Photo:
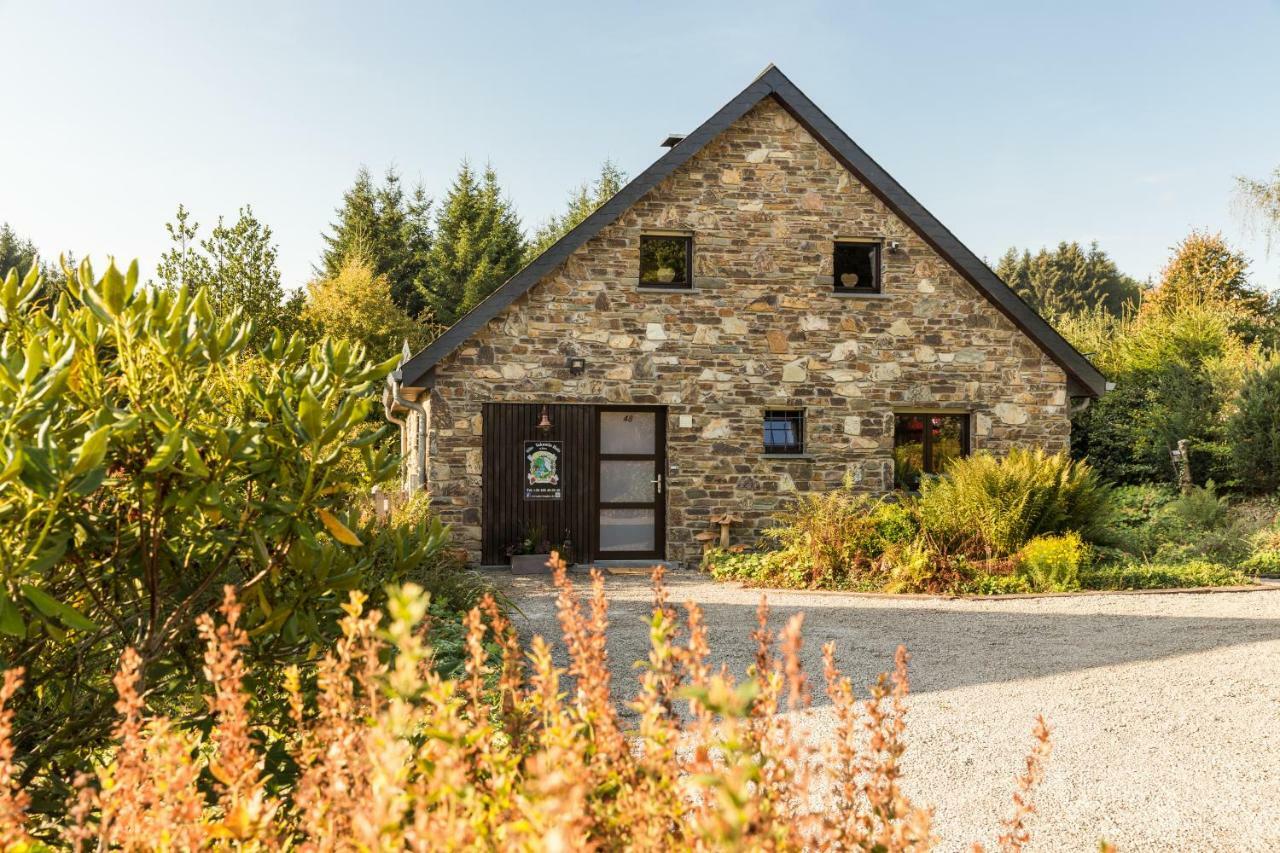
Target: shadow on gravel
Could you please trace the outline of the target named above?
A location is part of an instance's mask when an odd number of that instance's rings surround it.
[[[1280,619],[971,611],[944,606],[896,601],[877,606],[876,599],[828,597],[800,606],[787,606],[787,593],[770,592],[772,629],[779,630],[793,613],[804,611],[805,662],[817,704],[825,703],[820,647],[834,641],[838,664],[859,689],[891,665],[897,645],[904,644],[911,653],[912,693],[918,693],[1033,678],[1114,665],[1168,658],[1261,641],[1280,640]],[[647,655],[648,581],[641,577],[609,577],[610,605],[609,651],[613,666],[615,693],[621,698],[630,698],[636,683],[632,662]],[[740,678],[755,655],[749,635],[756,623],[755,605],[700,600],[707,625],[713,665],[726,664]],[[525,618],[516,617],[522,633],[560,639],[554,612],[554,591],[549,582],[525,582],[516,596]],[[679,608],[688,597],[678,576],[670,583],[670,601]],[[585,577],[573,577],[580,593],[589,585]],[[1244,597],[1275,593],[1241,593]]]

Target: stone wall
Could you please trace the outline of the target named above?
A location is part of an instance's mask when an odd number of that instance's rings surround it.
[[[973,448],[999,451],[1017,443],[1062,450],[1070,434],[1066,378],[1059,367],[850,174],[777,103],[766,99],[713,141],[437,367],[431,393],[428,485],[436,508],[475,558],[479,558],[482,430],[481,405],[484,401],[664,404],[669,407],[668,558],[695,557],[694,534],[710,529],[709,517],[729,509],[749,518],[734,540],[749,542],[768,516],[798,492],[832,488],[848,473],[861,488],[874,492],[892,488],[893,411],[969,411]],[[639,235],[664,231],[694,234],[694,288],[689,291],[648,290],[638,287]],[[833,242],[840,238],[876,238],[900,243],[898,251],[884,251],[882,295],[845,296],[832,293]],[[807,459],[764,458],[762,450],[762,411],[771,408],[805,408]],[[573,378],[564,365],[568,355],[585,357],[586,372]]]

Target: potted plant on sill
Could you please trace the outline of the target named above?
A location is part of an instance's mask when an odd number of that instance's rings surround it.
[[[553,552],[557,552],[567,565],[573,563],[573,546],[567,530],[561,543],[555,544],[545,535],[542,526],[535,524],[529,526],[525,535],[507,548],[513,574],[550,574],[549,563]]]

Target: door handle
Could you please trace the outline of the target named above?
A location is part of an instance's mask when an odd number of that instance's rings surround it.
[[[663,475],[659,473],[656,479],[651,481],[651,483],[656,484],[656,490],[657,494],[662,494],[663,490]]]

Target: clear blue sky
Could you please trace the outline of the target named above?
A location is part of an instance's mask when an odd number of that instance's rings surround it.
[[[275,231],[286,285],[303,284],[321,248],[320,234],[361,163],[378,172],[391,164],[439,198],[463,156],[492,163],[529,229],[561,207],[568,192],[610,156],[633,177],[663,152],[658,143],[669,132],[689,132],[772,61],[978,254],[993,260],[1007,247],[1096,239],[1133,276],[1155,275],[1173,244],[1193,227],[1219,228],[1254,257],[1260,283],[1280,284],[1280,245],[1267,261],[1261,239],[1250,239],[1231,205],[1234,175],[1266,176],[1280,164],[1280,1],[1202,2],[817,2],[355,3],[315,2],[117,3],[0,1],[0,217],[45,250],[140,258],[148,273],[167,244],[163,225],[182,201],[204,225],[248,202]]]

